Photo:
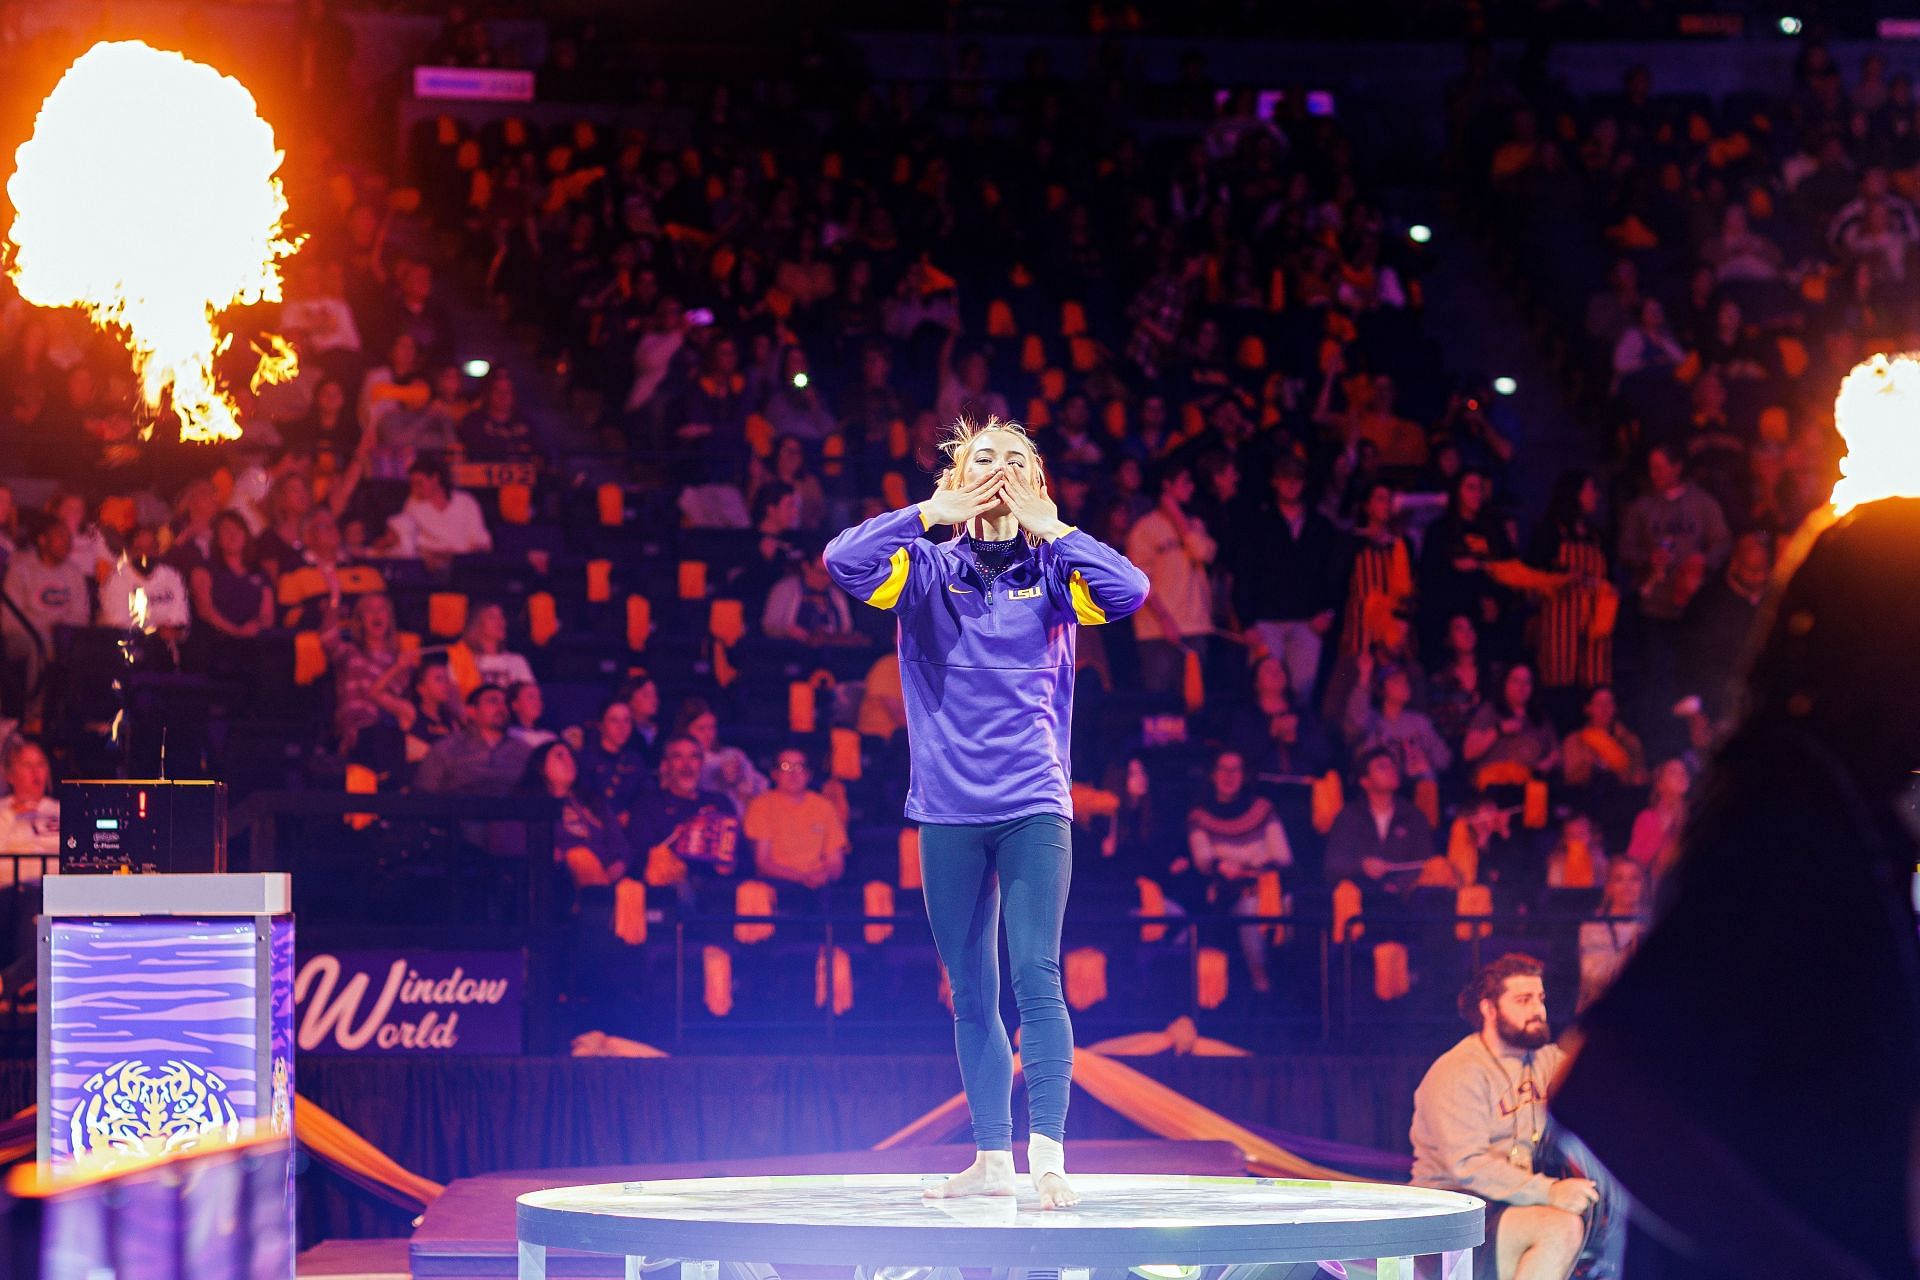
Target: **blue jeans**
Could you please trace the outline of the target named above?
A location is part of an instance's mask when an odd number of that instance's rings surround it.
[[[1011,1151],[1012,1050],[999,1010],[998,934],[1003,899],[1012,982],[1021,1028],[1023,1072],[1028,1094],[1029,1131],[1062,1141],[1071,1083],[1073,1035],[1062,987],[1060,952],[1063,917],[1071,876],[1071,847],[1068,819],[1052,813],[981,825],[923,824],[920,835],[923,892],[935,942],[952,989],[956,1051],[977,1149]]]

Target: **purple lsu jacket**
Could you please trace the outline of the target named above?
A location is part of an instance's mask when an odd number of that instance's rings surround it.
[[[923,538],[926,526],[917,506],[877,516],[836,536],[824,551],[831,577],[855,598],[896,613],[901,677],[909,729],[911,779],[904,813],[917,823],[988,824],[1045,812],[1071,818],[1069,745],[1077,624],[1098,625],[1133,614],[1147,598],[1149,580],[1126,557],[1078,528],[1036,548],[1020,541],[1015,559],[988,590],[965,537],[939,545]]]

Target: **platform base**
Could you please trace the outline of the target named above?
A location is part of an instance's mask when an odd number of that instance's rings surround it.
[[[753,1264],[660,1260],[631,1256],[624,1257],[624,1280],[758,1280],[781,1280],[775,1268],[764,1264]],[[1194,1280],[1201,1280],[1209,1270],[1223,1273],[1210,1280],[1312,1280],[1330,1270],[1317,1262],[1246,1264],[1223,1268],[1194,1268]],[[990,1280],[1121,1280],[1136,1273],[1103,1268],[1016,1269],[995,1268]],[[950,1267],[930,1268],[863,1266],[854,1268],[854,1280],[962,1280],[962,1269]],[[1438,1269],[1426,1272],[1430,1280],[1472,1280],[1474,1251],[1467,1249],[1437,1255]],[[520,1242],[518,1280],[549,1280],[546,1246]],[[1406,1257],[1374,1260],[1373,1280],[1418,1280],[1417,1259]],[[1350,1278],[1359,1268],[1349,1261],[1343,1269]]]
[[[629,1280],[674,1259],[685,1280],[798,1280],[800,1268],[854,1270],[856,1280],[928,1280],[961,1268],[1010,1280],[1302,1280],[1322,1268],[1340,1277],[1347,1263],[1382,1280],[1416,1280],[1415,1259],[1426,1259],[1422,1280],[1470,1280],[1473,1249],[1484,1242],[1484,1202],[1469,1195],[1420,1187],[1311,1180],[1152,1174],[1075,1174],[1080,1200],[1068,1209],[1043,1209],[1039,1197],[1020,1188],[1015,1195],[929,1200],[922,1194],[944,1176],[925,1172],[634,1180],[533,1191],[517,1198],[516,1224],[522,1280],[548,1280],[548,1247],[621,1260]]]

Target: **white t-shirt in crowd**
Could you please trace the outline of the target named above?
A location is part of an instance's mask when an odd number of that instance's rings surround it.
[[[59,625],[85,626],[89,620],[86,574],[70,560],[49,567],[37,554],[15,554],[8,566],[4,580],[5,592],[42,640],[51,641],[54,628]],[[0,613],[0,633],[19,638],[13,645],[16,658],[28,651],[19,616],[10,609]]]
[[[17,861],[20,883],[38,882],[59,851],[59,804],[50,796],[44,796],[34,805],[20,810],[12,799],[0,800],[0,852],[15,854],[31,853],[49,855],[46,859],[21,859]],[[0,887],[10,887],[15,881],[16,859],[0,857]]]
[[[178,571],[168,565],[156,563],[149,575],[141,575],[130,560],[123,558],[101,588],[98,618],[100,625],[124,629],[132,628],[132,602],[135,590],[145,591],[145,631],[173,627],[186,628],[191,623],[187,589]]]
[[[281,325],[284,329],[305,335],[303,349],[319,352],[340,350],[357,352],[362,349],[361,337],[351,308],[343,297],[326,297],[322,296],[288,301],[283,305]]]
[[[485,654],[474,650],[474,661],[483,683],[494,684],[504,688],[516,683],[538,683],[526,658],[518,653],[505,651],[495,654]]]
[[[388,524],[399,540],[398,554],[404,556],[473,554],[492,551],[493,543],[479,504],[469,492],[454,490],[444,510],[421,500],[409,500],[399,514],[391,518]]]

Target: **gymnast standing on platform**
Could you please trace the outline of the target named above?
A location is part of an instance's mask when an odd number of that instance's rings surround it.
[[[1074,1042],[1061,982],[1061,931],[1071,874],[1069,745],[1077,628],[1127,617],[1142,605],[1149,589],[1146,576],[1118,552],[1060,520],[1037,450],[1019,423],[961,417],[943,447],[950,462],[930,500],[873,518],[836,536],[824,553],[832,578],[851,595],[898,616],[898,647],[912,765],[905,815],[919,825],[923,891],[935,942],[951,986],[958,1060],[978,1153],[972,1166],[924,1194],[932,1198],[1015,1195],[1011,1108],[1012,1050],[999,1011],[998,930],[1004,908],[1029,1107],[1029,1170],[1043,1209],[1074,1205],[1079,1198],[1066,1180],[1063,1144]],[[956,526],[958,536],[939,544],[922,536],[938,525]]]

